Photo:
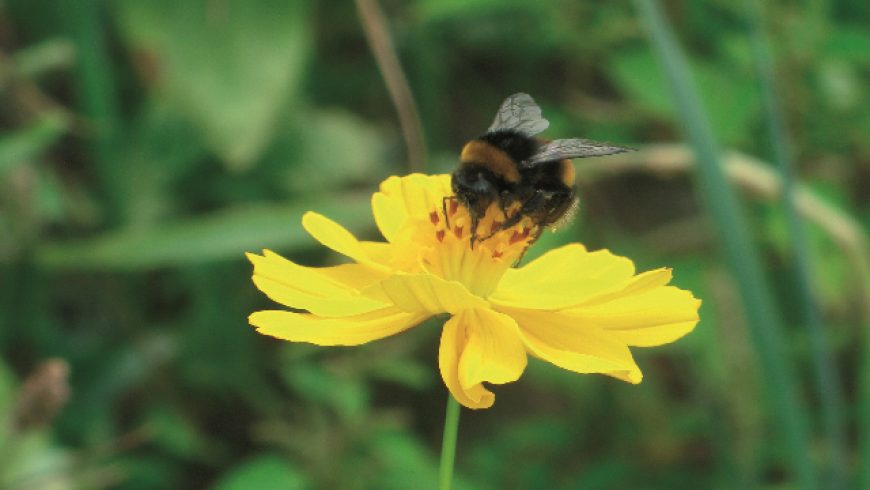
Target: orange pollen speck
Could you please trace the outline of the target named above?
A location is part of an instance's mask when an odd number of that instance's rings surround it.
[[[503,256],[503,252],[501,251],[494,251],[492,254],[492,258],[499,258]]]
[[[458,210],[459,202],[455,199],[454,199],[450,201],[450,207],[449,211],[451,215],[455,214]]]
[[[439,242],[443,242],[443,240],[445,236],[445,230],[438,230],[436,233],[436,238]]]
[[[500,230],[502,225],[502,222],[497,221],[493,221],[492,226],[491,224],[491,229],[490,234],[494,234]]]
[[[434,225],[436,225],[440,222],[439,217],[436,211],[432,211],[429,216],[430,220],[433,224]]]
[[[454,233],[457,238],[462,238],[463,228],[462,226],[458,226],[453,229]]]

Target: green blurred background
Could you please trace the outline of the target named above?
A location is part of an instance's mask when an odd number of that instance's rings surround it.
[[[271,303],[253,287],[243,252],[270,248],[309,266],[338,262],[301,231],[300,215],[313,208],[365,237],[376,238],[367,198],[383,178],[409,172],[400,124],[352,2],[262,0],[0,0],[0,488],[434,489],[446,393],[436,369],[438,322],[352,350],[293,345],[256,335],[245,316]],[[775,160],[746,4],[726,0],[668,1],[662,6],[687,57],[715,138],[728,153],[729,173],[748,213],[748,229],[783,322],[773,350],[755,343],[739,291],[746,291],[720,254],[722,240],[733,235],[710,220],[693,168],[669,85],[638,8],[622,2],[487,0],[389,1],[381,5],[424,125],[427,173],[451,171],[463,142],[485,130],[503,97],[520,90],[534,95],[551,122],[548,137],[582,136],[640,148],[630,156],[577,162],[581,208],[573,226],[544,237],[531,254],[575,240],[635,258],[639,269],[673,266],[676,283],[704,300],[698,329],[675,345],[635,352],[646,379],[637,387],[600,376],[580,376],[534,360],[519,382],[497,388],[494,409],[462,414],[457,462],[458,488],[661,489],[799,488],[793,454],[811,461],[821,480],[853,488],[870,461],[862,430],[870,435],[870,408],[860,395],[868,341],[867,234],[870,222],[870,4],[864,0],[768,1],[762,26],[772,45],[778,97],[793,150],[801,210],[807,217],[807,257],[794,256],[795,235],[778,196]],[[800,269],[806,265],[822,321],[807,330]],[[784,404],[806,425],[806,434],[779,426]],[[792,399],[770,395],[781,378],[795,385]],[[771,360],[786,367],[778,379],[765,368]]]

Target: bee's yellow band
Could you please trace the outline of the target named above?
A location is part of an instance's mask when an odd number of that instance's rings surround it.
[[[516,162],[506,153],[500,149],[486,142],[478,140],[472,140],[463,147],[460,157],[460,164],[478,164],[488,169],[498,176],[512,183],[518,183],[521,179]]]

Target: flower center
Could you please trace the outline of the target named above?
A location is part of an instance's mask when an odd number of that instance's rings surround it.
[[[520,209],[518,204],[508,209],[505,214],[496,203],[492,204],[478,222],[476,230],[472,228],[473,220],[467,209],[457,200],[451,196],[444,199],[443,205],[433,208],[429,214],[430,232],[435,244],[422,260],[430,271],[446,279],[462,282],[473,293],[486,297],[494,290],[505,271],[515,263],[538,237],[541,229],[528,217],[524,216],[511,226],[505,227],[504,222],[515,221],[514,214]]]

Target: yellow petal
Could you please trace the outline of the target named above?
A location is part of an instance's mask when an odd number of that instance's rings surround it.
[[[500,308],[504,313],[511,316],[519,325],[521,336],[528,350],[533,354],[561,368],[580,373],[601,373],[632,383],[640,383],[642,375],[625,343],[609,333],[595,326],[582,325],[567,316],[554,312],[513,308]]]
[[[461,315],[453,317],[446,322],[443,328],[439,348],[439,368],[445,384],[453,397],[462,405],[468,408],[475,409],[489,408],[494,404],[495,395],[479,384],[464,389],[459,376],[459,365],[468,341],[467,332],[467,326]]]
[[[330,279],[348,288],[359,290],[371,285],[387,277],[391,274],[380,269],[370,267],[360,264],[342,264],[337,266],[315,268],[321,275]]]
[[[373,260],[365,246],[344,227],[320,214],[312,212],[306,212],[302,219],[302,224],[305,230],[316,240],[325,246],[354,260],[359,263],[383,269],[382,265]]]
[[[489,298],[492,302],[508,306],[537,309],[558,309],[574,305],[594,296],[621,289],[633,277],[635,270],[633,263],[627,258],[616,256],[606,250],[588,252],[581,244],[570,244],[550,251],[523,267],[506,271],[496,290]]]
[[[388,305],[359,295],[356,288],[373,283],[382,278],[383,274],[363,265],[351,264],[326,268],[311,268],[298,265],[266,249],[263,256],[248,253],[247,256],[254,266],[253,283],[272,300],[289,307],[307,310],[315,314],[325,316],[348,316],[383,308]]]
[[[258,311],[249,316],[249,323],[257,328],[258,333],[286,340],[297,342],[305,342],[323,346],[345,345],[346,346],[357,345],[399,333],[418,324],[427,318],[426,314],[402,312],[392,306],[364,314],[341,318],[324,318],[309,314],[272,310]]]
[[[593,325],[603,329],[629,346],[649,347],[672,342],[692,331],[699,319],[698,310],[701,302],[694,297],[691,292],[671,286],[660,286],[646,289],[628,288],[620,294],[611,294],[604,300],[595,299],[591,302],[561,312],[580,325]]]
[[[396,274],[362,290],[362,294],[382,302],[395,304],[399,309],[408,312],[425,312],[431,315],[445,312],[454,313],[470,308],[488,308],[489,304],[486,300],[472,294],[459,282],[445,280],[431,274]]]
[[[372,197],[372,206],[374,218],[377,226],[386,240],[390,242],[394,241],[395,237],[406,218],[406,214],[403,208],[396,206],[395,200],[389,196],[382,193],[375,193]],[[391,177],[392,180],[397,177]]]
[[[365,241],[359,241],[360,244],[367,257],[373,261],[381,265],[390,266],[394,260],[394,256],[396,252],[395,247],[390,244],[385,242]]]
[[[408,217],[416,217],[420,219],[428,219],[428,215],[434,206],[440,206],[442,197],[450,194],[450,175],[434,175],[412,174],[404,177],[390,177],[381,184],[379,192],[373,195],[372,202],[373,213],[377,226],[385,238],[391,242],[395,241],[398,232]]]
[[[354,315],[382,308],[390,305],[360,296],[344,295],[324,298],[311,295],[289,287],[276,281],[260,276],[253,276],[254,285],[274,301],[288,307],[307,311],[320,316],[338,317]]]
[[[525,349],[521,340],[516,322],[512,318],[488,309],[474,309],[458,314],[465,325],[466,344],[459,361],[459,376],[460,386],[465,390],[485,382],[500,384],[516,381],[525,369],[527,361]]]
[[[661,268],[642,273],[635,276],[624,283],[622,287],[602,292],[586,299],[571,307],[575,307],[592,305],[602,303],[631,294],[637,294],[666,285],[672,278],[672,271],[668,268]]]

